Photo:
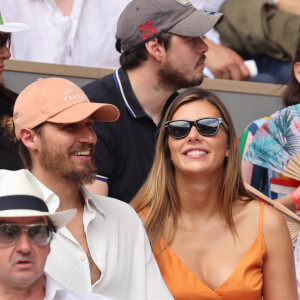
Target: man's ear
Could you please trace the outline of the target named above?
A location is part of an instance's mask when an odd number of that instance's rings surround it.
[[[37,148],[37,137],[35,132],[31,129],[23,128],[20,132],[20,137],[24,145],[28,148],[32,150],[36,150]]]
[[[163,54],[166,52],[164,46],[161,44],[159,44],[157,38],[154,38],[149,41],[150,42],[145,43],[145,47],[147,51],[151,57],[159,62],[161,62]]]
[[[300,62],[296,62],[294,65],[293,70],[294,68],[294,73],[295,77],[300,84]]]

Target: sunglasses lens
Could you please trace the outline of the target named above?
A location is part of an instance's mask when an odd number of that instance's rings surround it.
[[[219,120],[216,118],[207,118],[205,119],[201,119],[196,122],[197,124],[197,128],[200,134],[204,136],[210,136],[214,135],[218,132],[219,126]]]
[[[188,135],[188,134],[190,130],[190,125],[188,122],[179,120],[177,121],[173,121],[168,124],[168,127],[170,135],[174,138],[182,138]]]
[[[19,226],[11,224],[2,224],[4,225],[0,225],[0,244],[7,245],[12,245],[19,237],[21,233],[21,229]]]
[[[48,225],[33,225],[28,228],[28,234],[30,239],[34,244],[39,246],[43,246],[49,243],[51,239],[52,235],[52,232]]]
[[[21,235],[22,231],[27,231],[28,237],[32,243],[38,246],[43,246],[48,244],[51,240],[53,232],[48,225],[42,224],[25,225],[9,224],[2,224],[0,227],[0,244],[7,246],[12,245],[17,242]]]

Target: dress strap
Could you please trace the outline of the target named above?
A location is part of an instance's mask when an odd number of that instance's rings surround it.
[[[145,208],[143,208],[142,211],[145,216],[147,216],[147,212]]]
[[[259,222],[259,232],[262,232],[263,224],[263,216],[265,203],[263,202],[260,203],[260,207]]]

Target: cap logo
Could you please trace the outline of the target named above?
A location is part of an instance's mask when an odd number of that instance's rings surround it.
[[[64,100],[66,103],[77,99],[80,98],[85,98],[87,99],[86,95],[83,92],[78,86],[72,83],[69,83],[70,88],[69,88],[64,92],[64,96],[65,94]]]
[[[140,24],[139,27],[139,31],[144,33],[140,37],[140,38],[142,41],[147,39],[151,37],[151,35],[153,35],[158,32],[157,31],[154,25],[153,26],[151,21],[146,21],[145,24]]]
[[[177,2],[184,6],[187,6],[192,4],[187,0],[176,0]]]
[[[201,10],[201,12],[205,14],[209,14],[215,16],[217,16],[221,14],[218,12],[205,10]]]

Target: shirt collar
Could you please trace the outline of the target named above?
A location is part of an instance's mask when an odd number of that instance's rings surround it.
[[[56,299],[56,295],[58,292],[62,293],[67,294],[67,290],[55,281],[50,275],[45,272],[44,274],[45,276],[45,300],[52,300]]]
[[[101,201],[97,201],[97,198],[102,197],[89,192],[84,186],[80,186],[80,189],[82,193],[85,200],[85,203],[89,211],[90,210],[97,210],[100,214],[105,215],[105,209],[101,203]],[[50,212],[54,212],[58,209],[60,202],[60,200],[58,196],[41,182],[36,178],[37,181],[43,193],[44,199],[48,207],[49,211]]]
[[[88,209],[96,210],[101,214],[102,214],[104,217],[106,213],[105,209],[102,204],[101,201],[99,201],[103,196],[97,195],[90,192],[83,186],[81,186],[81,190],[83,194],[85,201],[86,204]]]
[[[37,181],[40,187],[43,194],[44,200],[47,206],[48,206],[49,212],[54,212],[58,209],[60,202],[60,200],[58,196],[41,182],[36,178]]]
[[[136,97],[132,88],[126,69],[121,67],[122,68],[117,69],[113,75],[115,83],[118,89],[119,89],[123,99],[125,107],[133,118],[143,118],[145,117],[151,119],[144,110],[140,103]],[[163,110],[162,119],[160,120],[160,124],[161,122],[165,113],[167,109],[176,97],[178,94],[178,92],[174,92],[167,101],[165,106]]]
[[[125,107],[133,118],[138,118],[149,117],[143,109],[135,95],[130,82],[126,69],[122,68],[120,68],[113,74],[114,80],[117,87],[119,89],[123,99]]]

